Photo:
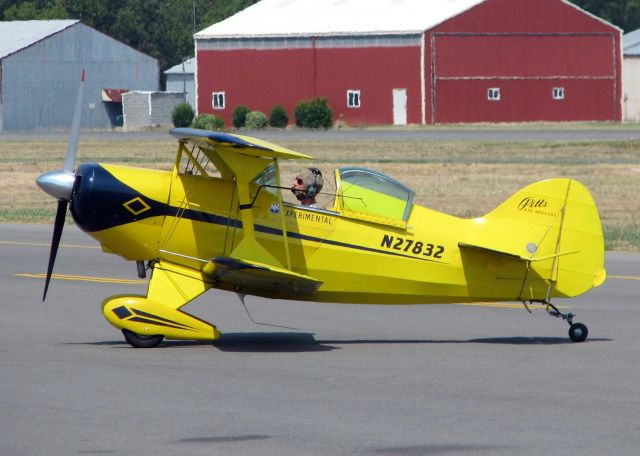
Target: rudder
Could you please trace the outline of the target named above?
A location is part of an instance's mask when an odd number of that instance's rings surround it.
[[[522,189],[480,220],[486,223],[486,235],[481,247],[517,256],[529,263],[519,299],[526,300],[547,300],[553,297],[570,297],[579,295],[602,283],[606,275],[604,268],[604,244],[601,223],[597,208],[589,191],[579,181],[568,179],[551,179],[532,184]]]

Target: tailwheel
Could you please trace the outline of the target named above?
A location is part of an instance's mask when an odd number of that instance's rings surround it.
[[[565,320],[570,325],[569,334],[570,339],[574,342],[582,342],[586,339],[588,335],[588,331],[587,326],[581,323],[574,323],[573,319],[575,315],[572,313],[562,313],[557,307],[550,303],[551,302],[546,301],[547,311],[550,315]]]
[[[579,323],[572,323],[569,330],[569,335],[570,339],[574,342],[582,342],[587,339],[588,334],[588,330],[585,324]]]
[[[125,329],[123,329],[122,332],[126,341],[134,348],[150,348],[158,346],[164,339],[164,335],[143,335],[135,333]]]

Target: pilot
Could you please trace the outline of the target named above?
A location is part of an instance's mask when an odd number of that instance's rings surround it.
[[[302,205],[310,207],[317,207],[315,197],[322,189],[324,181],[320,169],[312,167],[297,176],[294,181],[291,190]]]

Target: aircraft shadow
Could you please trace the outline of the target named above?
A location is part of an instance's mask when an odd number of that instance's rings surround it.
[[[372,344],[376,345],[413,344],[438,345],[439,344],[488,344],[511,345],[569,345],[576,344],[567,337],[505,337],[501,338],[485,338],[479,339],[457,340],[446,339],[438,340],[415,339],[401,340],[323,340],[319,343],[341,345],[361,345]],[[598,339],[592,338],[583,343],[610,341],[613,339],[606,339],[602,338]]]
[[[178,348],[204,346],[212,347],[224,352],[275,353],[319,352],[337,350],[356,345],[429,345],[464,344],[529,345],[551,346],[556,345],[575,345],[568,337],[511,337],[487,338],[460,340],[450,339],[437,340],[433,339],[343,339],[320,340],[316,339],[313,333],[285,332],[263,333],[252,333],[224,333],[217,341],[198,341],[166,340],[159,346],[166,348]],[[131,348],[123,339],[119,341],[105,341],[81,343],[71,343],[67,345],[81,345],[112,346],[120,348]],[[613,341],[607,338],[590,338],[581,344]]]
[[[305,352],[328,351],[338,348],[316,341],[313,333],[281,332],[275,333],[223,333],[219,340],[213,341],[164,340],[158,347],[166,349],[204,346],[215,348],[224,352],[271,352],[275,353],[282,352]],[[111,346],[115,348],[133,348],[123,339],[119,340],[72,343],[67,343],[62,345],[80,345]]]
[[[224,352],[312,352],[336,350],[357,345],[428,345],[451,344],[487,344],[510,345],[571,345],[576,344],[567,337],[511,337],[458,340],[404,339],[361,339],[347,340],[334,339],[328,340],[316,339],[312,333],[290,333],[281,332],[277,333],[224,333],[219,340],[213,342],[213,346]],[[613,339],[598,339],[592,338],[583,343],[607,342]],[[168,340],[167,344],[173,343]]]
[[[281,332],[274,333],[223,333],[219,340],[213,341],[213,346],[224,352],[308,352],[329,351],[337,349],[340,347],[335,347],[326,342],[316,340],[313,333]]]

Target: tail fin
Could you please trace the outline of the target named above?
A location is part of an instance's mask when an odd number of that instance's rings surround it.
[[[494,210],[477,221],[482,225],[480,237],[475,239],[471,246],[520,258],[529,263],[519,299],[526,300],[547,300],[551,297],[570,297],[579,295],[604,282],[606,275],[604,268],[604,245],[601,221],[594,201],[588,190],[580,182],[570,179],[552,179],[535,183],[522,189]]]

